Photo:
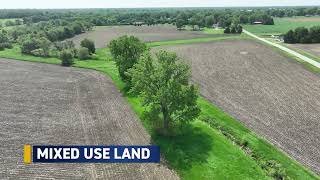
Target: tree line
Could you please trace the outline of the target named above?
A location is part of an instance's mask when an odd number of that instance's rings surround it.
[[[316,26],[309,28],[309,29],[305,27],[299,27],[293,30],[289,30],[285,35],[284,33],[284,42],[287,43],[293,44],[294,43],[303,43],[307,44],[312,43],[320,43],[320,26]]]
[[[320,15],[320,7],[266,7],[262,8],[244,7],[241,8],[165,8],[143,9],[84,9],[62,10],[0,10],[0,19],[15,18],[22,18],[24,24],[28,24],[61,19],[69,21],[82,21],[93,24],[94,26],[117,25],[125,25],[132,24],[136,22],[143,22],[148,25],[163,24],[177,24],[178,29],[186,25],[201,27],[210,27],[214,24],[219,23],[223,27],[227,27],[233,24],[249,24],[258,21],[264,24],[273,24],[273,17],[311,16]]]
[[[236,10],[234,11],[227,9],[228,10],[221,11],[189,13],[183,12],[177,15],[176,20],[176,24],[177,28],[181,30],[187,26],[191,26],[195,30],[205,27],[211,28],[213,25],[224,28],[229,27],[229,29],[232,25],[236,26],[239,24],[252,24],[257,21],[261,22],[262,24],[269,25],[273,25],[274,23],[273,18],[265,12],[257,11],[240,11]]]

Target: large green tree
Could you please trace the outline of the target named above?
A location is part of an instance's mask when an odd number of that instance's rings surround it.
[[[200,110],[197,104],[198,90],[195,86],[189,83],[191,75],[190,67],[180,61],[175,53],[170,53],[163,51],[156,54],[156,58],[154,58],[148,53],[144,54],[138,63],[131,69],[130,69],[128,74],[132,77],[132,92],[138,93],[144,99],[144,105],[148,106],[150,111],[155,116],[162,115],[163,119],[163,126],[166,133],[169,128],[170,123],[174,121],[178,121],[183,123],[191,121],[199,116]]]
[[[90,54],[91,54],[95,53],[96,47],[95,49],[95,44],[92,40],[86,39],[85,39],[81,41],[81,47],[87,48],[88,49]]]
[[[113,57],[116,62],[120,76],[127,84],[129,87],[131,82],[131,78],[126,74],[127,70],[133,67],[133,65],[137,63],[140,57],[147,48],[146,45],[137,38],[133,36],[126,36],[126,35],[114,40],[112,40],[109,45],[110,50]]]

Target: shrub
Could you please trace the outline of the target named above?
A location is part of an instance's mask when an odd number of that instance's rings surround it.
[[[31,51],[31,54],[35,56],[41,57],[45,57],[46,55],[45,51],[44,50],[40,48],[41,49],[38,49]]]
[[[233,34],[237,33],[236,27],[234,26],[232,26],[230,32]]]
[[[226,27],[224,31],[225,34],[229,34],[230,32],[230,28],[228,27]]]
[[[26,54],[30,54],[31,52],[32,51],[40,48],[40,46],[38,42],[39,41],[37,41],[34,39],[27,39],[23,41],[21,47],[21,52]]]
[[[90,57],[90,56],[88,48],[83,47],[78,50],[78,55],[79,59],[83,60],[91,58]]]
[[[6,48],[10,49],[13,48],[12,44],[10,43],[0,43],[0,50],[4,50]]]
[[[59,42],[55,42],[54,45],[56,49],[60,51],[68,49],[74,49],[75,47],[75,46],[74,42],[70,40],[65,40],[67,41]]]
[[[72,52],[67,50],[63,50],[60,54],[60,58],[62,61],[62,66],[71,66],[74,62],[73,57],[74,57]]]
[[[262,160],[260,163],[261,167],[266,171],[267,175],[277,180],[282,180],[287,178],[287,176],[284,168],[279,163],[274,160]]]
[[[315,26],[308,29],[304,27],[299,27],[294,30],[290,30],[285,34],[284,35],[284,42],[293,44],[294,43],[307,43],[305,44],[312,43],[320,43],[320,26]]]
[[[242,26],[238,24],[236,27],[236,32],[239,34],[241,34],[243,30]]]
[[[85,39],[81,41],[81,47],[84,47],[88,49],[90,54],[95,53],[95,46],[94,42],[88,39]]]

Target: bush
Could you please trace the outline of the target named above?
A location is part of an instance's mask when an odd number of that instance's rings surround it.
[[[83,60],[91,58],[90,57],[90,56],[88,48],[83,47],[78,50],[78,55],[79,59]]]
[[[73,57],[74,57],[72,52],[67,50],[65,50],[60,53],[60,58],[62,61],[62,66],[71,66],[74,62]]]
[[[233,34],[237,33],[236,27],[234,26],[232,26],[230,32]]]
[[[225,34],[229,34],[230,32],[230,28],[228,27],[226,27],[224,31]]]
[[[31,55],[37,56],[40,57],[46,57],[46,54],[44,50],[40,48],[41,49],[38,49],[31,51]]]
[[[10,43],[0,43],[0,50],[4,50],[6,48],[10,49],[13,48],[12,44]]]
[[[96,53],[95,52],[95,46],[94,42],[88,39],[85,39],[81,41],[81,47],[84,47],[88,49],[90,54]]]
[[[280,180],[286,179],[287,177],[285,170],[279,163],[274,160],[261,160],[260,164],[263,170],[264,169],[266,171],[267,175],[273,178],[273,179]]]
[[[294,30],[290,30],[285,34],[284,35],[284,42],[287,43],[293,44],[294,43],[303,43],[307,44],[312,43],[320,43],[320,26],[313,26],[315,27],[311,27],[310,30],[304,27],[299,27]]]
[[[60,51],[70,49],[74,49],[75,47],[75,46],[74,42],[70,40],[65,40],[67,41],[59,42],[55,42],[54,45],[56,49]]]
[[[236,32],[239,34],[241,34],[243,30],[242,26],[238,24],[236,27]]]
[[[23,41],[21,47],[21,52],[27,54],[31,54],[31,51],[35,50],[40,48],[39,42],[37,40],[33,39],[27,39]]]

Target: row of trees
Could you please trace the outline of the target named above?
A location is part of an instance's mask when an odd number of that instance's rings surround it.
[[[163,124],[162,132],[166,134],[169,132],[170,125],[178,122],[182,123],[186,123],[198,117],[200,110],[197,105],[198,89],[193,85],[189,83],[191,75],[190,68],[188,65],[181,62],[175,53],[171,53],[163,51],[157,53],[155,57],[151,55],[149,50],[146,45],[137,38],[132,36],[123,36],[111,42],[109,46],[112,55],[117,65],[120,76],[126,83],[127,87],[132,94],[140,96],[143,100],[143,105],[147,107],[147,113],[154,120],[160,119]]]
[[[42,22],[29,25],[25,26],[20,26],[12,28],[8,30],[8,34],[10,35],[12,40],[17,42],[19,43],[27,37],[30,36],[37,38],[43,37],[51,41],[51,42],[60,41],[67,39],[84,32],[92,29],[92,24],[80,21],[71,22],[64,20],[51,20],[53,21]]]
[[[251,24],[257,21],[261,22],[263,24],[269,25],[273,25],[274,23],[273,18],[269,15],[263,12],[257,11],[258,12],[252,11],[253,12],[241,11],[232,11],[224,10],[226,11],[211,12],[205,13],[201,12],[195,13],[187,13],[183,12],[177,15],[175,22],[178,29],[180,30],[187,26],[191,26],[194,30],[202,29],[200,28],[207,27],[209,28],[213,26],[213,25],[218,26],[223,28],[230,27],[230,29],[232,24],[236,26],[239,24]]]
[[[238,24],[239,25],[231,25],[231,27],[226,27],[224,31],[225,34],[231,34],[229,33],[234,34],[241,34],[243,30],[242,26]]]
[[[189,25],[194,27],[194,29],[205,27],[210,27],[214,24],[220,23],[218,24],[224,28],[230,26],[233,24],[248,24],[257,21],[261,22],[264,24],[273,24],[273,17],[309,16],[320,15],[320,7],[299,7],[295,8],[291,7],[285,7],[277,8],[274,7],[270,8],[182,8],[168,8],[140,9],[106,9],[92,10],[88,9],[78,10],[0,10],[0,18],[17,18],[22,19],[22,22],[27,25],[42,22],[56,20],[65,20],[71,22],[82,21],[96,26],[115,25],[121,25],[132,24],[135,22],[143,22],[148,25],[161,24],[176,24],[179,29],[181,29],[185,26]],[[20,19],[19,22],[11,21],[7,23],[11,25],[18,23],[21,23]]]
[[[314,26],[309,29],[304,27],[299,27],[294,30],[289,30],[284,36],[284,42],[287,43],[320,43],[320,26]]]

